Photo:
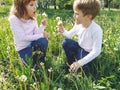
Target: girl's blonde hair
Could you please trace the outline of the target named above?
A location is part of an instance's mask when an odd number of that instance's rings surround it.
[[[37,1],[35,0],[14,0],[13,3],[13,4],[10,11],[10,15],[15,15],[19,18],[25,18],[28,14],[25,6],[31,1]],[[36,17],[31,18],[34,19]]]
[[[100,10],[100,5],[101,7],[100,2],[99,0],[74,0],[73,9],[81,10],[83,12],[84,16],[88,14],[92,15],[92,19],[94,19],[99,12]]]

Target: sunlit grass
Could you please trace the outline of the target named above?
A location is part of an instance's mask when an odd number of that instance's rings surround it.
[[[65,73],[66,63],[66,58],[61,45],[62,41],[65,37],[64,37],[58,33],[57,28],[57,24],[56,17],[58,16],[62,18],[63,24],[68,30],[72,28],[74,20],[72,16],[74,11],[70,10],[52,10],[54,9],[44,10],[38,9],[38,18],[37,18],[39,25],[41,21],[41,13],[46,12],[48,16],[47,21],[48,19],[48,24],[45,30],[47,32],[48,32],[49,36],[48,40],[49,44],[46,57],[46,62],[43,67],[42,65],[44,64],[39,64],[39,68],[37,70],[33,67],[32,69],[31,66],[27,66],[21,62],[20,58],[18,54],[15,50],[12,33],[10,29],[10,26],[8,20],[8,9],[7,7],[6,11],[0,9],[0,10],[3,14],[0,13],[0,89],[3,90],[9,90],[7,89],[17,90],[62,90],[113,90],[111,89],[119,90],[120,86],[120,55],[120,19],[119,14],[120,16],[120,11],[113,11],[115,10],[107,11],[108,10],[103,11],[96,17],[95,21],[99,24],[100,24],[103,30],[103,43],[101,55],[91,62],[90,72],[86,75],[85,75],[80,72],[77,74],[72,74],[74,73],[67,74]],[[76,39],[76,37],[73,38]],[[22,77],[22,82],[21,80]]]

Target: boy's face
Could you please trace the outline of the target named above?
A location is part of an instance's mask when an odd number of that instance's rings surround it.
[[[83,13],[81,10],[75,9],[74,10],[74,15],[75,23],[78,24],[83,24],[86,19],[86,15],[85,17]]]
[[[35,17],[36,13],[36,1],[31,1],[26,5],[27,15],[28,13],[28,18]]]

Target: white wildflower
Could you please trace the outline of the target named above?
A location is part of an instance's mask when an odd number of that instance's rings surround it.
[[[55,32],[53,30],[52,34],[55,35]]]
[[[52,68],[51,68],[47,70],[49,71],[47,72],[52,72]]]
[[[118,47],[117,49],[115,46],[114,51],[118,51]]]
[[[19,75],[18,75],[14,78],[19,79]]]
[[[1,75],[4,76],[5,76],[5,72],[1,72]]]
[[[58,57],[57,56],[57,60],[62,60],[62,58]]]
[[[107,39],[103,40],[103,43],[106,43],[107,41]]]
[[[25,75],[21,75],[19,78],[20,81],[25,82],[27,80],[27,76]]]
[[[99,89],[106,89],[106,87],[104,86],[97,86],[92,88]]]
[[[34,82],[33,84],[34,86],[38,84]]]
[[[58,90],[62,90],[62,88],[58,88]]]
[[[7,50],[10,50],[10,46],[9,47],[8,45]]]
[[[120,71],[120,68],[118,68],[118,71]]]
[[[36,70],[33,68],[30,70],[33,72]]]
[[[0,84],[0,88],[4,87],[3,86],[1,81]]]
[[[53,90],[57,90],[57,86],[56,88],[55,86]]]
[[[106,47],[108,47],[108,44],[105,44]]]
[[[2,77],[0,77],[0,82],[2,82],[6,80]]]
[[[39,64],[42,66],[44,66],[44,63],[42,62]]]

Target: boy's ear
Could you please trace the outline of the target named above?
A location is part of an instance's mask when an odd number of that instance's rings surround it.
[[[87,17],[92,20],[92,15],[90,14],[88,14]]]

